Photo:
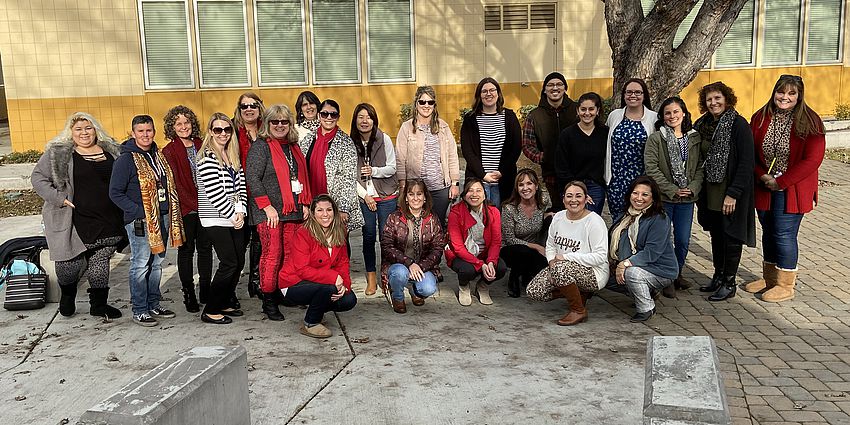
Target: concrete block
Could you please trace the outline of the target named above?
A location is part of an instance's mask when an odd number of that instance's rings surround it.
[[[247,367],[247,353],[243,346],[229,347],[216,346],[212,347],[196,347],[173,358],[157,367],[84,413],[77,425],[193,425],[209,424],[250,425]]]
[[[44,269],[48,276],[48,287],[46,293],[46,302],[51,303],[58,303],[61,295],[61,292],[55,270],[55,264],[49,257],[49,249],[45,249],[40,252],[39,262],[42,268]]]
[[[720,369],[720,362],[714,341],[708,336],[653,336],[648,343],[643,417],[645,425],[704,424],[709,425],[732,424]]]

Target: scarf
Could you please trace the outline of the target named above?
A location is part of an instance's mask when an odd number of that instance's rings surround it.
[[[708,151],[704,167],[706,181],[713,183],[721,183],[725,181],[728,164],[728,160],[731,148],[731,134],[735,119],[738,115],[734,108],[728,108],[720,117],[719,121],[712,137],[712,142]],[[707,121],[712,117],[707,113],[706,115]]]
[[[627,231],[630,244],[631,255],[637,254],[636,241],[639,229],[639,222],[643,214],[652,205],[651,203],[641,210],[637,210],[630,205],[626,213],[611,233],[609,256],[613,261],[622,261],[618,258],[618,254],[620,239],[623,231]]]
[[[304,128],[311,131],[317,131],[320,125],[320,122],[318,118],[311,120],[306,120],[302,121],[300,125]]]
[[[331,143],[340,128],[336,127],[326,134],[322,134],[322,130],[316,131],[315,140],[310,149],[309,156],[310,156],[309,165],[309,181],[311,185],[312,194],[324,194],[328,193],[326,169],[324,162],[330,149]]]
[[[674,130],[668,126],[664,125],[660,129],[663,138],[667,145],[668,154],[670,161],[672,178],[678,188],[686,188],[689,182],[686,173],[686,165],[683,153],[687,154],[688,138],[687,134],[684,135],[684,148],[680,145],[679,140],[676,138]]]
[[[296,204],[291,185],[292,177],[292,173],[289,162],[282,148],[284,141],[269,137],[267,142],[271,152],[271,157],[276,176],[281,192],[283,203],[281,211],[284,216],[296,211]],[[296,163],[297,173],[297,178],[302,184],[302,190],[298,197],[298,203],[305,205],[309,205],[312,200],[311,191],[308,182],[308,176],[306,162],[298,143],[289,143],[289,148]]]
[[[787,170],[788,163],[788,159],[790,152],[790,141],[792,122],[793,122],[792,111],[785,111],[777,110],[773,115],[766,131],[762,147],[765,160],[771,174],[775,176],[779,176]]]
[[[424,212],[420,212],[419,216],[415,216],[407,219],[408,235],[404,251],[406,256],[412,259],[416,264],[421,260],[422,248],[421,231]]]
[[[133,159],[137,169],[143,206],[148,229],[147,236],[152,254],[160,254],[166,250],[161,236],[158,188],[156,177],[156,172],[151,165],[144,157],[143,153],[133,152]],[[169,232],[172,247],[178,247],[182,245],[184,238],[184,232],[176,187],[172,170],[160,151],[157,150],[153,155],[153,160],[158,162],[158,166],[164,170],[164,177],[167,182],[170,225]]]

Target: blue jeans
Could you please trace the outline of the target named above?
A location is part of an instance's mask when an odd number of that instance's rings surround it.
[[[488,183],[482,181],[484,187],[486,198],[492,205],[501,210],[501,201],[499,185],[498,183]]]
[[[784,191],[773,191],[771,197],[771,205],[768,211],[757,211],[762,228],[762,242],[764,261],[770,263],[774,263],[778,268],[786,270],[796,270],[798,258],[798,232],[804,214],[790,214],[785,212],[785,203],[786,195]]]
[[[664,208],[673,225],[674,250],[680,273],[687,257],[693,220],[694,207],[694,203],[672,203],[664,202]]]
[[[161,293],[160,288],[162,269],[161,265],[166,255],[165,251],[157,255],[152,254],[147,235],[147,225],[145,225],[145,236],[134,236],[134,222],[125,225],[131,251],[129,274],[129,283],[133,314],[136,315],[147,312],[160,306]],[[160,217],[160,227],[163,243],[167,248],[169,232],[169,218],[167,214]]]
[[[594,212],[601,216],[603,211],[603,208],[605,203],[606,191],[605,187],[598,184],[591,180],[583,180],[588,190],[588,195],[593,200],[594,204],[587,203],[586,208],[587,209]]]
[[[410,279],[410,274],[409,269],[403,264],[397,263],[390,266],[387,273],[389,284],[392,290],[392,299],[398,301],[404,301],[404,290],[407,284],[411,284],[411,289],[412,293],[422,298],[426,298],[434,294],[437,290],[437,281],[435,275],[429,271],[424,272],[422,280],[418,282]]]
[[[367,272],[376,272],[376,261],[375,246],[378,234],[382,233],[388,216],[397,209],[397,198],[393,198],[388,200],[383,200],[376,202],[376,211],[371,211],[362,200],[359,203],[365,222],[362,228],[363,238],[363,246],[362,248],[364,261]]]

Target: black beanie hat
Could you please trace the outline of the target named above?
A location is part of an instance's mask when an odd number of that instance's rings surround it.
[[[541,97],[545,97],[545,88],[549,81],[553,79],[557,79],[564,83],[565,88],[565,92],[568,87],[565,77],[561,73],[557,72],[552,72],[546,76],[543,82],[543,87],[541,93]]]

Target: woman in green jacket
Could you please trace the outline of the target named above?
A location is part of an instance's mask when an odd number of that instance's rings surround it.
[[[693,130],[691,116],[684,101],[678,97],[670,97],[663,101],[658,110],[659,118],[655,125],[656,132],[649,136],[645,149],[644,158],[646,174],[654,179],[659,185],[661,197],[666,214],[672,222],[674,237],[674,249],[679,269],[679,276],[673,284],[663,289],[663,294],[669,298],[675,297],[675,289],[686,289],[691,286],[682,281],[681,272],[687,255],[694,213],[694,206],[702,187],[704,177],[703,170],[703,144],[699,133]]]

